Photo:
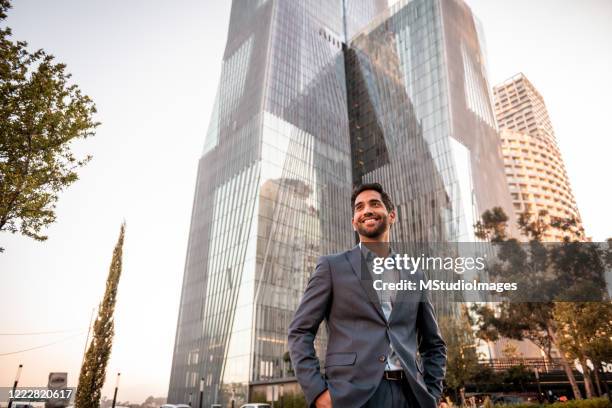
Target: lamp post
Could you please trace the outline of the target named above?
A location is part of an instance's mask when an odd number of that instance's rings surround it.
[[[120,373],[117,373],[116,384],[114,391],[114,394],[112,404],[112,408],[115,408],[117,396],[119,384],[120,377]]]
[[[14,395],[16,390],[21,373],[23,365],[24,364],[20,364],[18,367],[17,373],[15,379],[12,390],[12,395]],[[12,406],[13,399],[11,398],[10,397],[8,404],[8,408],[11,408]]]
[[[204,381],[204,377],[201,377],[200,384],[200,391],[199,404],[199,408],[202,408],[203,400]]]
[[[538,392],[538,400],[542,399],[543,397],[540,380],[538,367],[535,367],[534,369],[535,377],[537,382]]]

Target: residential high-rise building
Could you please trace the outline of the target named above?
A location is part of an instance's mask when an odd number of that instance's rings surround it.
[[[500,130],[506,175],[516,213],[528,211],[535,215],[545,209],[549,217],[572,218],[578,220],[578,227],[582,228],[580,215],[572,191],[561,153],[558,146],[551,121],[542,96],[528,79],[521,73],[494,87],[495,111]],[[542,238],[546,241],[559,242],[563,240],[562,231],[548,230]]]
[[[298,389],[287,354],[287,328],[319,255],[350,249],[356,242],[351,226],[350,192],[354,183],[379,181],[389,190],[397,205],[398,219],[393,231],[393,240],[405,242],[474,242],[473,225],[481,212],[496,205],[513,212],[504,176],[500,144],[497,136],[478,25],[468,7],[460,0],[401,0],[388,9],[385,0],[234,0],[219,87],[199,166],[184,274],[168,398],[168,402],[198,402],[201,387],[204,407],[216,402],[228,407],[263,397],[273,384],[283,383],[285,393]],[[435,300],[441,313],[453,313],[455,307],[446,299]],[[325,344],[325,331],[321,329],[316,346],[320,352]]]

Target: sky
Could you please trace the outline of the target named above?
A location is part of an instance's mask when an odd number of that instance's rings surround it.
[[[68,372],[70,386],[76,386],[92,309],[101,301],[112,252],[123,219],[127,224],[122,273],[115,314],[115,338],[103,394],[111,398],[117,372],[122,372],[118,400],[140,403],[149,395],[163,396],[167,393],[198,158],[201,152],[218,82],[229,17],[230,1],[90,0],[18,0],[5,23],[13,29],[14,39],[27,40],[31,49],[43,48],[66,64],[74,82],[95,101],[98,111],[96,119],[102,122],[95,136],[73,146],[78,155],[92,153],[95,159],[80,171],[80,179],[61,195],[57,208],[57,222],[47,229],[49,240],[42,242],[0,232],[0,246],[7,248],[0,260],[0,385],[11,385],[19,363],[24,365],[20,385],[45,386],[49,371]],[[605,0],[467,0],[485,28],[490,84],[494,85],[522,71],[544,96],[587,233],[596,241],[612,236],[612,223],[608,214],[612,193],[609,185],[611,140],[612,53],[608,47],[612,37],[612,2]],[[49,346],[19,353],[14,352],[45,345]]]

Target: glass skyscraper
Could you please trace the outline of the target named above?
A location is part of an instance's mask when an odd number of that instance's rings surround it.
[[[399,214],[392,239],[405,242],[473,242],[473,225],[481,211],[499,205],[512,213],[492,107],[479,29],[468,7],[459,0],[403,0],[388,8],[385,0],[234,0],[219,86],[197,178],[168,397],[168,402],[197,402],[203,386],[203,405],[239,406],[273,383],[284,383],[285,393],[297,388],[287,354],[287,328],[319,255],[350,249],[356,242],[351,226],[350,192],[354,183],[380,181],[395,200]],[[321,329],[317,348],[325,347],[325,331]]]

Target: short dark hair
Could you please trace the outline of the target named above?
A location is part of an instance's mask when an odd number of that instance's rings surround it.
[[[351,207],[354,213],[355,206],[355,202],[358,195],[364,191],[371,190],[378,192],[381,196],[382,201],[388,211],[390,212],[394,210],[394,205],[390,197],[384,190],[380,183],[367,183],[361,184],[355,186],[352,193],[351,198]]]

